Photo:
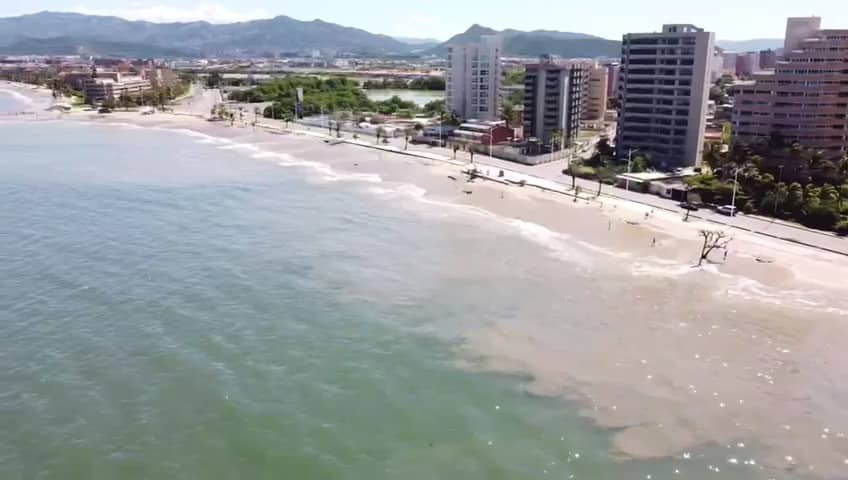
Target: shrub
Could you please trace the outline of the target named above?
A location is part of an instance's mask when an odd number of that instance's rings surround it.
[[[742,209],[743,213],[747,214],[751,214],[755,212],[755,208],[754,204],[752,200],[748,200],[750,201],[745,202]]]
[[[807,209],[804,216],[799,219],[802,224],[808,227],[826,230],[832,230],[840,219],[839,215],[836,211],[820,205],[816,205]]]
[[[834,229],[837,234],[841,236],[845,236],[848,235],[848,218],[846,218],[841,220],[835,225]]]
[[[589,178],[594,179],[597,173],[595,168],[587,166],[577,166],[574,170],[574,174],[579,177],[584,178]]]

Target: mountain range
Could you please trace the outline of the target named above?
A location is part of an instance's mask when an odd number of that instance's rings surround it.
[[[504,54],[515,56],[536,56],[547,53],[567,57],[616,56],[620,43],[586,34],[538,30],[530,32],[511,30],[498,31],[477,25],[443,43],[429,39],[395,38],[318,20],[302,21],[285,16],[230,24],[213,24],[201,21],[180,23],[156,23],[144,21],[131,21],[116,17],[56,12],[42,12],[15,17],[0,18],[0,54],[85,55],[151,57],[245,56],[316,50],[341,52],[357,54],[396,55],[445,55],[447,43],[478,40],[481,35],[501,35],[504,39]]]
[[[621,44],[619,41],[609,40],[588,34],[545,30],[525,31],[509,29],[500,31],[476,24],[467,30],[450,38],[428,52],[435,55],[444,55],[447,50],[447,46],[453,44],[473,42],[485,35],[496,35],[502,37],[504,55],[520,57],[536,57],[543,54],[550,54],[565,58],[616,57],[620,55]]]
[[[171,52],[170,56],[189,56],[275,53],[280,51],[329,50],[357,53],[390,54],[407,52],[411,46],[387,36],[375,34],[359,29],[341,26],[320,20],[302,21],[284,16],[261,20],[228,24],[213,24],[201,21],[184,23],[155,23],[143,21],[130,21],[116,17],[94,16],[72,13],[42,12],[34,14],[0,19],[0,52],[20,54],[27,48],[60,54],[69,51],[81,51],[102,55],[117,55],[111,44],[118,41],[126,47],[136,45],[139,50],[150,49],[150,56],[155,56],[154,52]]]
[[[15,17],[0,18],[0,54],[84,55],[130,57],[264,56],[285,52],[299,52],[315,50],[374,55],[422,55],[445,56],[449,44],[478,41],[482,35],[499,35],[503,40],[504,56],[529,57],[550,54],[566,58],[617,57],[620,53],[620,42],[582,33],[543,30],[525,31],[509,29],[500,31],[476,24],[444,42],[430,39],[396,38],[319,20],[303,21],[284,16],[229,24],[213,24],[201,21],[178,23],[156,23],[144,21],[131,21],[116,17],[54,12],[42,12]],[[783,41],[764,39],[745,42],[717,42],[725,49],[738,51],[756,50],[781,46]]]

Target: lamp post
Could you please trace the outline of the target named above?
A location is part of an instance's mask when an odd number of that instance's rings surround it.
[[[779,195],[780,189],[779,191],[779,186],[782,181],[782,176],[784,168],[784,165],[779,165],[779,174],[778,181],[776,185],[775,197],[774,216],[777,217],[778,206],[780,202]]]
[[[738,183],[738,172],[739,168],[738,167],[735,169],[734,178],[734,186],[732,194],[732,200],[731,204],[732,208],[731,215],[735,215],[735,209],[736,211],[735,203],[737,191]]]
[[[630,148],[628,154],[627,176],[626,179],[626,190],[629,191],[629,185],[632,162],[632,157],[633,153],[640,151],[637,149]]]

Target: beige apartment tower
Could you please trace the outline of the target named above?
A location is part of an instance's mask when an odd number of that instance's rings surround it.
[[[588,69],[587,76],[584,87],[583,100],[583,109],[581,119],[585,121],[596,122],[602,122],[606,116],[608,97],[607,93],[608,87],[608,67],[595,65]]]
[[[482,121],[490,121],[497,120],[499,116],[501,78],[502,72],[500,63],[501,41],[498,36],[482,36],[479,42],[475,43],[449,46],[446,73],[446,104],[454,114],[465,120],[474,119]]]
[[[802,33],[794,33],[793,40],[787,39],[787,45],[793,48],[784,52],[783,60],[777,62],[775,71],[755,74],[751,82],[741,82],[735,86],[735,104],[733,112],[734,133],[737,139],[751,142],[779,135],[786,141],[796,141],[806,147],[822,150],[828,156],[839,157],[848,152],[848,30],[811,30],[804,28]],[[797,26],[799,19],[789,19],[788,32]],[[820,25],[819,19],[806,19],[813,25]]]
[[[702,159],[711,71],[710,60],[714,53],[714,34],[688,24],[664,25],[661,32],[628,34],[623,37],[620,79],[618,94],[620,102],[616,145],[618,156],[625,159],[631,150],[638,151],[638,155],[649,156],[653,164],[667,168],[699,165]]]

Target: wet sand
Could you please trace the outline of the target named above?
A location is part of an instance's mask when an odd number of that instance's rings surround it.
[[[623,457],[650,458],[687,455],[689,451],[709,444],[727,448],[729,461],[768,471],[784,470],[835,479],[848,476],[848,416],[845,409],[848,387],[839,382],[848,359],[844,276],[848,261],[843,257],[735,230],[726,263],[720,251],[704,269],[694,268],[700,249],[699,228],[717,229],[716,225],[684,221],[674,215],[611,199],[578,200],[528,187],[508,186],[480,180],[468,184],[460,166],[355,146],[324,144],[318,130],[280,134],[182,116],[117,112],[109,117],[77,113],[72,120],[127,124],[191,132],[200,141],[241,149],[260,160],[278,162],[281,167],[308,167],[314,172],[309,181],[357,183],[403,208],[456,208],[515,230],[566,263],[552,261],[551,268],[576,268],[585,274],[609,277],[609,292],[564,292],[564,296],[585,295],[617,313],[615,321],[600,319],[592,308],[559,318],[543,305],[520,316],[529,320],[496,326],[472,319],[460,328],[464,342],[458,348],[464,367],[527,376],[529,394],[569,398],[583,406],[583,413],[613,433],[612,451]]]

